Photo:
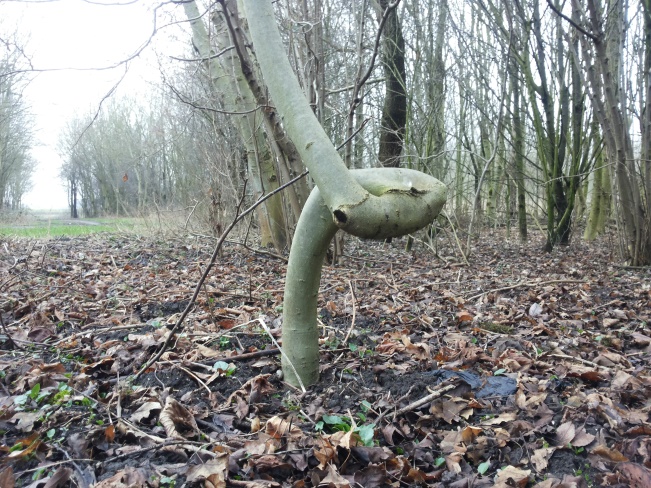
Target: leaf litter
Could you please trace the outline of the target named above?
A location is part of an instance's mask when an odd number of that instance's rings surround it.
[[[453,249],[440,246],[438,257],[428,251],[403,252],[399,241],[389,244],[350,241],[341,266],[324,268],[319,304],[321,382],[304,394],[283,384],[275,341],[280,341],[285,261],[226,246],[182,329],[159,360],[135,381],[134,375],[162,346],[187,302],[212,252],[210,241],[201,238],[171,239],[105,235],[38,241],[4,239],[0,256],[0,486],[59,487],[263,487],[534,486],[538,487],[651,486],[651,375],[651,270],[619,267],[604,244],[577,244],[542,255],[538,241],[522,246],[495,232],[478,242],[469,267],[455,261]]]

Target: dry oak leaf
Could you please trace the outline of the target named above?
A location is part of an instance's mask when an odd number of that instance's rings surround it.
[[[94,485],[94,488],[146,488],[149,486],[147,482],[147,475],[145,471],[140,468],[127,467],[123,470],[118,472],[113,476],[103,480]]]
[[[186,480],[189,482],[204,481],[204,488],[226,488],[226,473],[228,469],[228,454],[225,453],[200,465],[192,466],[189,468],[186,474]]]
[[[536,449],[531,457],[531,461],[538,472],[542,472],[547,468],[549,460],[553,454],[556,450],[556,448],[542,448],[540,449]]]
[[[572,422],[565,422],[558,427],[556,432],[556,436],[555,445],[558,447],[566,447],[571,442],[574,437],[576,433],[576,429]]]
[[[329,436],[330,440],[334,446],[343,447],[341,448],[350,449],[361,444],[360,435],[352,430],[348,432],[339,431]]]
[[[463,437],[461,431],[449,431],[444,437],[440,444],[440,448],[443,453],[449,454],[455,452],[466,453],[466,448],[463,444]]]
[[[350,488],[350,482],[340,475],[334,465],[330,464],[327,467],[327,475],[322,479],[318,485],[319,487],[338,488]]]
[[[448,399],[443,400],[439,399],[431,403],[430,412],[436,417],[444,419],[449,424],[459,420],[459,414],[467,407],[467,403],[464,399],[460,402],[455,402]]]
[[[201,344],[195,344],[195,346],[194,346],[198,352],[200,352],[203,357],[208,358],[212,358],[221,357],[223,356],[223,352],[212,349]]]
[[[560,483],[561,482],[560,480],[556,478],[550,477],[539,483],[535,484],[532,488],[553,488],[557,487]]]
[[[639,379],[624,371],[620,370],[616,372],[614,377],[611,382],[611,387],[614,389],[622,389],[628,386],[632,389],[642,388],[642,383]]]
[[[403,336],[402,341],[405,346],[405,350],[415,359],[420,360],[426,360],[431,358],[431,354],[429,345],[425,343],[421,342],[416,343],[412,343],[408,336]]]
[[[468,426],[461,431],[461,438],[464,443],[467,444],[474,442],[478,435],[483,432],[483,428]]]
[[[15,478],[13,470],[11,466],[7,466],[4,470],[0,471],[0,486],[7,488],[14,488],[15,484]]]
[[[70,485],[67,484],[73,473],[72,469],[67,467],[59,467],[54,473],[51,477],[41,480],[46,482],[43,488],[63,488]]]
[[[32,431],[35,422],[39,420],[43,415],[39,410],[35,412],[16,412],[10,420],[17,421],[16,429],[22,432],[28,432]]]
[[[303,432],[300,428],[293,424],[291,418],[290,420],[284,419],[278,416],[274,416],[267,421],[265,427],[265,433],[275,439],[280,439],[286,436],[290,439],[297,440],[303,436]]]
[[[243,397],[248,399],[248,403],[257,403],[261,401],[264,396],[274,391],[275,389],[268,379],[271,376],[268,374],[262,374],[249,379],[243,386],[231,394],[228,399],[228,403]]]
[[[578,428],[574,437],[571,442],[573,447],[585,447],[591,443],[595,440],[595,436],[587,432],[584,427]]]
[[[622,462],[627,462],[630,460],[625,456],[618,450],[609,448],[604,445],[599,445],[590,451],[591,455],[592,454],[598,455],[605,458],[610,461],[619,463]]]
[[[493,431],[495,435],[495,442],[498,447],[503,448],[509,442],[511,437],[510,433],[506,430],[501,428],[494,428]]]
[[[627,480],[627,485],[631,487],[647,487],[651,486],[651,470],[640,464],[626,462],[616,466],[615,470]],[[619,479],[620,483],[625,480]]]
[[[471,322],[473,319],[473,317],[468,311],[464,310],[457,313],[457,320],[462,323],[465,322]]]
[[[150,418],[153,412],[159,411],[162,409],[162,405],[157,401],[150,402],[146,402],[139,407],[130,417],[131,422],[139,423],[141,420]]]
[[[159,420],[165,430],[168,437],[174,437],[183,439],[187,436],[193,436],[200,433],[194,417],[187,408],[170,396],[166,399],[165,405],[160,415]]]
[[[496,417],[489,419],[483,420],[480,425],[484,426],[501,424],[504,423],[510,423],[516,419],[516,414],[513,412],[509,413],[505,413],[501,414]]]
[[[323,469],[333,460],[337,457],[336,449],[330,442],[328,438],[322,437],[317,439],[316,439],[313,447],[313,451],[314,455],[319,462],[318,468]]]
[[[529,482],[529,477],[531,473],[531,470],[523,470],[510,465],[498,472],[494,479],[495,483],[494,488],[510,488],[514,486],[520,488],[526,487]]]
[[[457,474],[461,473],[462,469],[460,463],[464,455],[458,452],[454,452],[444,457],[447,469],[452,473]]]

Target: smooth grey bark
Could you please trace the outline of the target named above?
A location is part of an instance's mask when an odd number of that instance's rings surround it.
[[[436,217],[435,207],[441,196],[438,189],[432,203],[427,201],[431,194],[431,190],[413,186],[409,179],[395,182],[386,190],[403,196],[401,206],[395,207],[395,201],[373,195],[359,185],[347,169],[327,135],[314,116],[299,85],[293,74],[278,33],[271,4],[268,0],[248,0],[244,2],[252,38],[266,83],[280,113],[288,133],[294,142],[316,184],[320,189],[336,223],[343,230],[359,237],[380,239],[404,234],[416,230],[406,222]],[[427,202],[422,208],[414,203],[421,198]],[[407,213],[413,218],[405,219]]]
[[[300,384],[294,373],[294,369],[299,372],[303,385],[314,384],[318,379],[319,355],[317,317],[317,305],[322,266],[331,240],[339,229],[317,187],[313,191],[305,205],[295,233],[288,264],[285,289],[283,327],[282,333],[284,354],[282,360],[285,380],[294,385]],[[437,180],[419,171],[396,168],[353,169],[349,172],[361,186],[371,194],[394,202],[397,207],[404,206],[402,194],[393,190],[397,182],[410,180],[415,187],[428,188],[436,201],[434,209],[437,215],[445,201],[445,186]],[[405,224],[415,230],[423,227],[422,221],[405,215]]]
[[[318,334],[316,330],[316,310],[320,272],[327,245],[338,228],[360,237],[381,239],[403,235],[423,227],[433,221],[445,202],[446,190],[444,185],[432,177],[416,171],[395,169],[381,169],[353,172],[348,170],[313,113],[293,73],[278,32],[271,0],[245,0],[244,5],[251,35],[265,81],[289,135],[293,140],[304,162],[309,169],[318,189],[309,199],[300,218],[290,254],[284,304],[283,341],[283,371],[289,384],[312,384],[318,380]]]

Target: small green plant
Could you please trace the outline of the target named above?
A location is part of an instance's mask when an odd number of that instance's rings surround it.
[[[579,455],[585,451],[585,448],[583,447],[575,447],[570,443],[569,442],[567,447],[573,450],[573,452],[577,455]]]
[[[59,383],[57,390],[57,392],[54,396],[52,400],[54,404],[60,404],[64,402],[73,392],[71,387],[64,383]]]
[[[45,473],[46,472],[46,468],[39,468],[33,473],[32,478],[33,481],[37,481],[41,479]]]
[[[31,389],[31,390],[21,395],[16,396],[14,399],[14,403],[19,407],[25,407],[30,400],[38,403],[45,397],[49,396],[49,393],[45,392],[41,392],[40,383],[36,383]]]
[[[488,470],[489,469],[491,464],[490,460],[488,460],[484,462],[479,464],[477,470],[480,475],[484,475]]]
[[[594,484],[592,481],[590,474],[590,465],[586,463],[584,466],[585,470],[579,468],[574,471],[575,476],[581,477],[585,480],[587,485],[589,486],[593,486]]]
[[[346,418],[336,415],[323,415],[322,420],[316,423],[315,427],[317,431],[324,431],[327,425],[328,430],[336,432],[339,431],[348,432],[352,431],[358,434],[360,439],[365,446],[372,447],[374,444],[374,432],[375,424],[364,424],[353,428],[350,421]]]
[[[10,454],[12,452],[15,452],[23,449],[23,445],[22,442],[18,442],[12,446],[9,450]]]
[[[324,343],[327,348],[331,350],[335,350],[339,347],[340,343],[340,341],[336,336],[332,336],[327,339],[326,339]]]
[[[228,336],[221,336],[219,339],[219,346],[220,350],[222,350],[230,348],[231,344],[230,339]]]
[[[283,406],[289,411],[298,411],[301,409],[301,405],[293,399],[288,397],[289,398],[284,398],[282,401]]]
[[[231,363],[227,363],[223,361],[218,361],[213,365],[213,369],[227,377],[231,376],[235,373],[236,369],[235,365]]]
[[[167,488],[174,488],[176,485],[176,481],[173,477],[163,476],[159,478],[155,475],[151,475],[151,480],[154,486],[157,486]]]
[[[371,410],[372,410],[372,405],[367,401],[365,400],[360,403],[360,407],[362,410],[365,413]]]

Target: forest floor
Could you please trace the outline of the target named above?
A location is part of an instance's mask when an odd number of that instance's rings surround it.
[[[539,235],[524,246],[496,231],[482,235],[467,266],[461,261],[451,239],[442,239],[437,255],[420,244],[411,252],[402,251],[404,240],[386,244],[349,240],[341,266],[324,268],[319,305],[321,337],[321,382],[304,393],[282,383],[278,352],[269,336],[280,339],[285,261],[231,244],[224,249],[173,345],[154,366],[134,380],[135,373],[157,352],[186,306],[215,245],[208,238],[163,238],[105,234],[45,240],[0,238],[0,487],[66,487],[312,487],[505,486],[568,487],[596,486],[651,487],[651,270],[620,267],[607,237],[592,245],[579,241],[545,255]]]

